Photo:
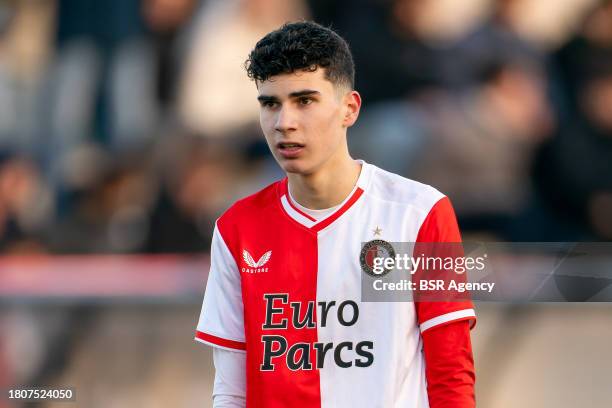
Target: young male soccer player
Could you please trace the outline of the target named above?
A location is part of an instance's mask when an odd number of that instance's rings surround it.
[[[217,220],[211,251],[211,267],[195,339],[213,346],[216,374],[213,395],[215,407],[403,407],[462,408],[474,406],[474,372],[469,330],[476,320],[471,302],[361,302],[361,243],[376,240],[391,242],[461,242],[456,220],[449,200],[434,188],[395,175],[369,164],[352,159],[347,148],[347,129],[356,122],[362,101],[354,88],[354,64],[347,44],[337,33],[312,22],[289,23],[262,38],[248,57],[247,70],[259,90],[260,123],[271,152],[288,177],[236,203]]]

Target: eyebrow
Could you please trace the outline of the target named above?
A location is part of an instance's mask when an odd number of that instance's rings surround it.
[[[320,92],[315,90],[305,89],[306,90],[302,90],[290,93],[289,96],[291,98],[297,98],[305,96],[318,95],[320,95]],[[275,101],[279,101],[278,97],[274,96],[264,95],[259,95],[257,98],[258,101],[262,102]]]
[[[307,89],[305,90],[293,92],[289,94],[289,97],[294,98],[300,97],[313,95],[316,94],[320,94],[320,92],[315,90],[309,90]]]

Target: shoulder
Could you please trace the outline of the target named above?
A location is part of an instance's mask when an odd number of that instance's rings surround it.
[[[279,190],[282,179],[271,184],[259,191],[243,198],[237,201],[232,205],[221,215],[217,221],[217,226],[232,224],[240,224],[258,217],[277,206]]]
[[[450,201],[445,195],[433,187],[386,171],[375,167],[375,174],[372,180],[370,192],[377,200],[383,200],[395,207],[399,206],[399,211],[406,211],[410,216],[413,236],[417,242],[461,242],[461,238],[457,223],[455,214]]]
[[[391,204],[409,206],[426,213],[430,211],[435,204],[445,197],[445,195],[432,186],[409,179],[374,166],[370,165],[372,168],[372,179],[367,193],[373,198],[378,200],[385,201]]]

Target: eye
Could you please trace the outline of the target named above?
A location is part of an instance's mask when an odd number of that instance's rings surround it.
[[[312,103],[313,102],[312,98],[308,97],[302,97],[298,99],[300,105],[308,105]]]
[[[259,102],[260,106],[264,109],[274,109],[279,105],[278,101],[267,99],[269,100],[260,100]]]
[[[262,107],[267,108],[275,108],[278,104],[278,102],[272,101],[262,101],[261,104]]]

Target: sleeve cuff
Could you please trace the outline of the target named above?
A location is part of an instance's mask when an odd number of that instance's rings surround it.
[[[195,340],[201,343],[206,344],[228,350],[233,351],[246,351],[246,343],[238,341],[226,339],[199,331],[200,330],[196,331]]]
[[[473,329],[476,323],[476,317],[474,309],[466,309],[448,313],[432,318],[424,322],[420,325],[420,329],[421,333],[434,327],[454,322],[465,320],[470,320],[470,329]]]

